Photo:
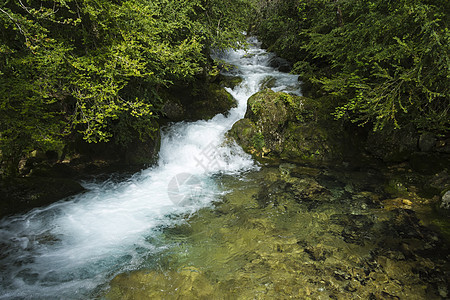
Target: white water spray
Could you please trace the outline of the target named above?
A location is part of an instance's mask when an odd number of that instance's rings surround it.
[[[268,66],[269,60],[274,56],[259,48],[257,41],[252,39],[252,46],[247,52],[243,50],[228,52],[219,58],[238,67],[238,73],[243,79],[242,84],[234,89],[227,89],[238,102],[238,106],[232,109],[227,116],[219,114],[209,121],[183,122],[175,124],[163,133],[158,164],[121,183],[86,184],[87,192],[42,208],[35,209],[25,214],[9,217],[0,221],[0,299],[26,298],[31,299],[73,299],[90,297],[95,290],[104,285],[116,274],[137,268],[144,262],[149,253],[155,253],[159,250],[150,241],[150,237],[154,236],[156,228],[179,222],[182,215],[189,214],[211,203],[220,192],[211,175],[220,173],[235,174],[255,167],[251,158],[235,145],[223,145],[224,135],[236,121],[244,116],[247,99],[259,90],[262,82],[269,76],[275,81],[273,89],[299,94],[299,84],[296,76],[279,72]]]

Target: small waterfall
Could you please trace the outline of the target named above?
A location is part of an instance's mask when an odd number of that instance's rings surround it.
[[[159,161],[155,166],[136,174],[128,180],[120,183],[105,182],[101,184],[86,183],[87,192],[29,212],[0,220],[0,299],[30,298],[35,299],[75,299],[88,297],[118,273],[138,268],[150,253],[156,253],[160,250],[151,241],[156,235],[156,228],[182,221],[182,217],[210,204],[221,193],[212,176],[219,173],[239,176],[240,172],[257,168],[251,158],[235,145],[224,144],[224,135],[236,121],[244,116],[247,99],[261,88],[262,83],[270,79],[274,90],[282,90],[300,94],[300,90],[297,76],[279,72],[269,66],[269,62],[273,55],[260,48],[258,41],[254,38],[249,40],[251,45],[248,51],[240,50],[223,53],[218,58],[238,67],[230,72],[242,77],[244,81],[234,89],[227,89],[238,102],[238,106],[232,109],[227,116],[219,114],[209,121],[183,122],[172,125],[163,132]]]

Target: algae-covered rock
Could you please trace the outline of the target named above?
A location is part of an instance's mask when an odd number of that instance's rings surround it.
[[[339,159],[353,151],[349,145],[349,140],[341,125],[329,117],[329,112],[317,101],[308,98],[265,89],[249,98],[245,118],[235,123],[229,133],[245,151],[258,157],[273,158],[280,158],[290,160],[323,161],[328,161]]]
[[[225,114],[232,108],[237,106],[236,100],[222,87],[218,84],[212,83],[207,86],[207,90],[199,91],[198,97],[187,110],[191,115],[194,119],[203,119],[207,120],[212,118],[216,115],[220,113]]]
[[[251,153],[257,149],[261,149],[263,145],[258,145],[256,139],[258,136],[257,130],[255,124],[248,119],[244,118],[236,122],[233,126],[231,133],[232,136],[236,141],[246,152]]]

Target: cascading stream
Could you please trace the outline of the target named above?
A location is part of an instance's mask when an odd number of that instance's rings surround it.
[[[179,222],[182,217],[210,204],[221,192],[211,176],[221,173],[239,176],[239,172],[256,168],[251,158],[235,145],[224,145],[224,135],[236,121],[244,116],[247,99],[259,90],[263,81],[273,77],[273,90],[282,90],[300,94],[297,76],[279,72],[267,65],[274,56],[261,49],[256,39],[250,39],[251,46],[248,51],[241,50],[228,52],[216,57],[238,67],[230,72],[243,78],[243,82],[233,90],[227,89],[238,100],[238,107],[232,109],[227,116],[219,114],[209,121],[183,122],[175,124],[163,132],[158,164],[141,172],[125,182],[119,183],[85,184],[88,192],[21,215],[5,218],[0,221],[0,299],[21,298],[46,299],[57,298],[85,298],[110,280],[116,274],[139,267],[150,253],[157,253],[159,249],[151,243],[150,238],[156,236],[155,228]]]

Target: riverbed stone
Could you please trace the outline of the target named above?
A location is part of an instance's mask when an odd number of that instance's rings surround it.
[[[115,277],[112,282],[112,287],[106,296],[107,299],[198,299],[209,299],[217,297],[219,291],[215,291],[206,276],[198,269],[194,267],[187,267],[177,272],[173,271],[164,273],[156,271],[148,272],[139,271],[128,274],[122,274]]]
[[[371,192],[359,190],[367,185],[358,183],[363,177],[342,176],[342,172],[329,172],[324,177],[325,169],[317,176],[305,173],[297,174],[294,170],[304,167],[291,162],[263,168],[257,173],[240,178],[228,177],[223,186],[231,192],[223,195],[223,200],[216,203],[214,209],[204,208],[180,226],[189,226],[189,230],[163,230],[164,236],[175,243],[167,252],[169,258],[152,270],[120,275],[113,280],[108,298],[132,299],[166,295],[193,298],[202,296],[196,287],[204,288],[204,298],[250,299],[260,294],[262,299],[353,299],[356,295],[363,299],[439,299],[447,296],[448,268],[445,263],[448,252],[446,247],[429,228],[421,225],[421,220],[410,210],[399,208],[390,211],[367,207],[360,214],[349,213],[349,204],[359,200],[351,195],[378,199],[384,195],[373,196]],[[343,196],[331,194],[339,200],[331,201],[308,201],[320,204],[314,207],[296,199],[299,193],[304,193],[305,198],[314,198],[337,185],[343,190],[348,186]],[[196,272],[195,276],[186,272],[186,265]]]

